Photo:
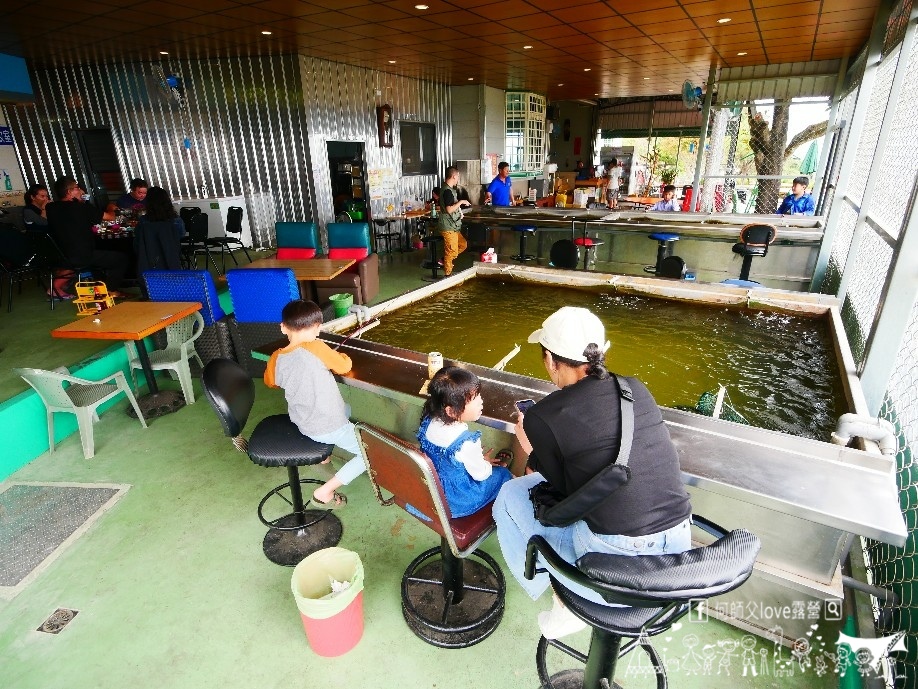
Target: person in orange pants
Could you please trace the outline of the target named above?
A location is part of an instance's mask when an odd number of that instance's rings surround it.
[[[444,274],[448,276],[452,273],[453,261],[467,249],[467,242],[461,233],[462,217],[461,208],[470,207],[471,203],[466,200],[457,200],[457,186],[459,179],[459,172],[456,167],[451,166],[447,168],[443,187],[440,191],[440,212],[438,226],[444,241],[444,255],[443,262]]]

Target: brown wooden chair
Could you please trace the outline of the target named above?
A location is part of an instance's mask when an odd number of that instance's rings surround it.
[[[422,553],[409,564],[403,576],[401,586],[403,614],[411,630],[422,639],[433,645],[446,648],[465,648],[488,638],[499,623],[504,611],[505,580],[498,564],[489,554],[475,550],[495,528],[490,503],[468,517],[452,518],[438,477],[430,460],[412,444],[366,423],[356,423],[363,457],[378,501],[384,506],[396,504],[441,536],[441,544]]]

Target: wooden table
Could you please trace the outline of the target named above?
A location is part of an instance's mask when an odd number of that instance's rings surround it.
[[[288,260],[281,260],[269,258],[254,261],[239,267],[248,269],[269,268],[279,268],[292,270],[295,278],[299,284],[302,299],[315,300],[312,285],[315,281],[322,281],[329,280],[337,276],[356,263],[356,259],[326,259],[320,258]]]
[[[379,220],[392,221],[401,221],[403,229],[402,234],[402,240],[400,243],[402,248],[411,248],[411,242],[410,221],[430,216],[430,209],[426,209],[411,210],[401,214],[391,215],[379,218]]]
[[[637,206],[649,207],[664,199],[658,197],[627,196],[620,199],[619,202],[623,202],[630,203]]]
[[[150,392],[137,400],[146,419],[175,410],[184,404],[184,399],[179,391],[161,392],[158,388],[146,349],[140,340],[200,310],[203,306],[198,302],[144,302],[126,301],[100,312],[96,315],[85,316],[73,322],[51,331],[52,337],[61,338],[119,340],[137,342],[136,350]],[[181,404],[176,404],[177,398],[181,398]]]

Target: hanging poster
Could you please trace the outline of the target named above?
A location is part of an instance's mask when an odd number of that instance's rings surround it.
[[[391,168],[367,169],[369,192],[370,200],[377,200],[395,197],[396,193],[396,180],[395,171]]]

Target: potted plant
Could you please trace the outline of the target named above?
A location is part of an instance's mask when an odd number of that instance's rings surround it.
[[[673,183],[678,173],[677,167],[673,166],[666,166],[661,170],[660,175],[662,183],[665,185],[673,184]]]

